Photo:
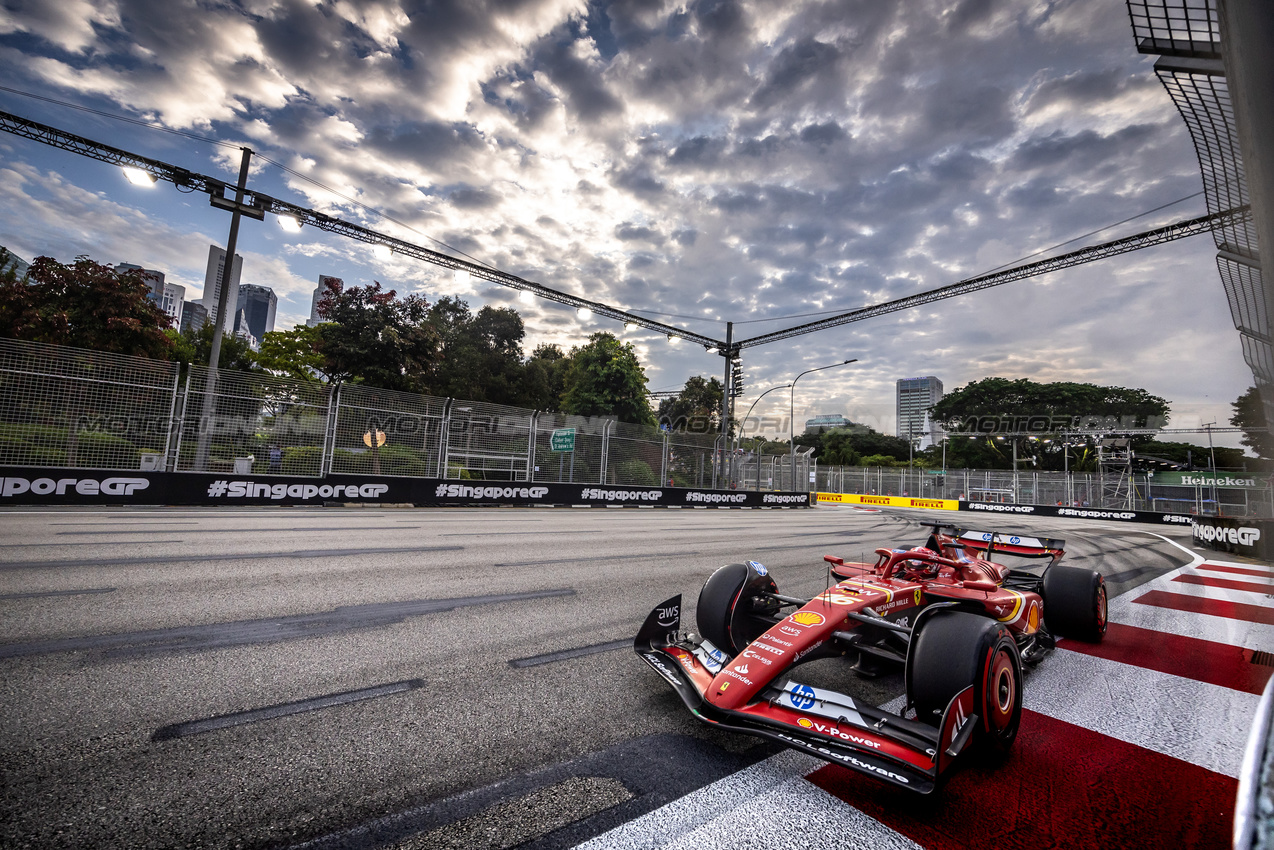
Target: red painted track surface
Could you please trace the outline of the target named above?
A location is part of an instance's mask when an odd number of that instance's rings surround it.
[[[1061,645],[1063,649],[1157,671],[1219,686],[1258,695],[1274,672],[1274,668],[1252,664],[1252,651],[1218,642],[1201,640],[1111,622],[1106,638],[1099,645],[1065,640]]]
[[[1140,604],[1233,619],[1274,626],[1274,609],[1264,606],[1235,602],[1228,600],[1194,596],[1158,591],[1151,591],[1134,601]]]
[[[1119,848],[1228,848],[1237,782],[1230,777],[1027,710],[1011,754],[1001,766],[970,765],[949,780],[941,795],[918,806],[914,796],[831,764],[806,777],[810,781],[929,850],[984,848],[1035,850],[1057,847],[1077,850]]]

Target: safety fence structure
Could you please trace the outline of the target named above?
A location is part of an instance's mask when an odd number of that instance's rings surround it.
[[[0,466],[199,472],[316,477],[341,474],[543,483],[569,483],[625,486],[730,487],[728,456],[716,435],[668,433],[647,425],[391,391],[357,384],[331,384],[219,369],[213,382],[206,367],[179,364],[0,338]]]
[[[758,454],[717,435],[659,431],[654,426],[392,391],[355,384],[330,384],[220,369],[210,385],[208,368],[0,338],[0,466],[128,470],[319,477],[333,474],[557,484],[796,492],[853,493],[1006,504],[1052,505],[1233,516],[1274,516],[1269,480],[1252,477],[1236,488],[1196,482],[1157,483],[1152,475],[1128,473],[1116,488],[1099,473],[823,466],[803,447],[793,455]]]

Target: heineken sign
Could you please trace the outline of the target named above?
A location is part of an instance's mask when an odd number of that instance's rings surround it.
[[[1151,484],[1163,486],[1170,486],[1263,489],[1269,486],[1268,479],[1254,475],[1204,472],[1158,472],[1149,479]]]

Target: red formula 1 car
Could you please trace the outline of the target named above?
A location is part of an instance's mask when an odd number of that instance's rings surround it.
[[[765,567],[754,561],[720,567],[706,582],[698,599],[697,620],[700,636],[680,632],[681,596],[675,596],[653,609],[635,639],[634,650],[675,689],[690,710],[701,720],[728,729],[764,737],[921,793],[931,793],[956,757],[973,746],[1007,749],[1016,737],[1021,714],[1023,663],[1036,664],[1054,645],[1055,636],[1100,642],[1106,630],[1106,590],[1099,572],[1060,566],[1064,541],[932,525],[925,545],[909,549],[877,549],[874,565],[824,557],[837,583],[811,600],[782,595]],[[905,666],[906,706],[901,716],[855,701],[852,697],[792,680],[797,663],[841,655],[853,660],[856,671],[870,676],[889,663]],[[1042,573],[1004,567],[990,558],[1007,555],[1048,560]]]

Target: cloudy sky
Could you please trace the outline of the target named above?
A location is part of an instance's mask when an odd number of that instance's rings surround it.
[[[955,282],[1180,199],[1188,199],[1088,239],[1105,240],[1204,212],[1198,165],[1184,124],[1134,43],[1123,0],[873,0],[742,2],[735,0],[439,0],[0,0],[0,85],[222,141],[221,147],[0,90],[0,108],[173,164],[234,179],[241,145],[309,180],[258,159],[251,184],[262,191],[435,248],[441,245],[529,279],[720,339],[729,320],[742,338]],[[746,350],[744,411],[759,391],[813,367],[857,356],[859,363],[804,378],[796,388],[796,414],[841,413],[891,431],[896,378],[933,374],[950,389],[990,375],[1142,387],[1173,401],[1175,427],[1229,421],[1229,403],[1251,383],[1216,270],[1212,242],[1205,235],[910,311]],[[132,188],[114,167],[8,135],[0,137],[0,242],[20,255],[135,263],[161,271],[199,297],[209,244],[226,240],[229,216],[168,185]],[[366,246],[305,228],[299,235],[246,219],[240,235],[244,282],[271,285],[280,297],[279,327],[305,320],[319,273],[483,304],[514,306],[527,321],[527,351],[542,341],[574,345],[596,329],[620,333],[638,348],[655,389],[677,389],[690,374],[721,374],[720,356],[544,302],[524,304],[516,294],[403,258],[378,261]],[[788,393],[774,392],[756,410],[777,413]],[[378,218],[351,198],[412,228]]]

